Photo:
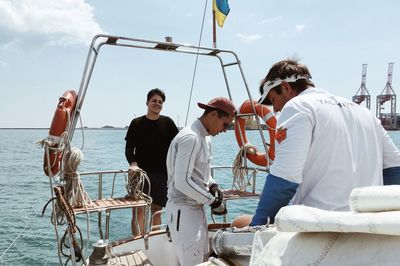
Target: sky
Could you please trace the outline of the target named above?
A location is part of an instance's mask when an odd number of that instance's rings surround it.
[[[212,29],[211,0],[168,0],[139,1],[133,0],[108,1],[104,0],[0,0],[0,128],[49,128],[59,98],[66,90],[73,89],[78,91],[91,39],[99,33],[160,41],[164,41],[164,36],[172,36],[173,42],[197,45],[201,37],[201,46],[212,47]],[[258,85],[272,64],[280,60],[292,57],[298,58],[309,67],[315,84],[335,94],[351,99],[361,85],[362,64],[368,64],[366,85],[371,95],[371,108],[374,113],[376,97],[385,87],[387,80],[388,62],[394,62],[392,87],[397,94],[400,88],[400,36],[398,28],[400,24],[400,1],[342,0],[335,1],[311,0],[276,1],[268,0],[229,0],[230,11],[223,28],[217,27],[217,48],[235,51],[240,60],[252,98],[259,98]],[[181,55],[124,48],[105,47],[100,52],[82,108],[82,126],[101,127],[107,125],[119,127],[127,126],[134,117],[146,114],[146,94],[149,89],[157,87],[164,90],[167,96],[162,114],[170,116],[178,126],[184,126],[185,121],[191,122],[202,113],[196,102],[206,102],[214,97],[227,95],[221,70],[216,59],[199,57],[191,101],[189,99],[196,58],[190,55]],[[246,92],[237,70],[229,70],[229,84],[235,93],[232,98],[238,107],[246,98]],[[204,10],[205,15],[203,32],[201,31]]]

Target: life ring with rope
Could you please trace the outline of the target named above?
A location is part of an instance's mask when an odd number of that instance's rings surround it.
[[[256,113],[266,124],[268,128],[270,142],[268,150],[268,156],[270,160],[274,160],[275,156],[275,138],[276,118],[273,113],[266,105],[258,104],[257,101],[253,101]],[[242,149],[243,145],[248,146],[252,146],[248,141],[246,136],[245,127],[245,123],[246,119],[237,115],[234,126],[235,132],[235,136],[239,146],[240,146]],[[257,165],[262,166],[266,166],[270,163],[267,160],[266,154],[259,151],[254,147],[255,151],[246,153],[246,157],[252,162]],[[250,100],[246,100],[239,109],[238,114],[253,114],[254,112],[251,101]]]
[[[44,171],[47,176],[51,177],[59,173],[60,169],[60,163],[62,158],[63,140],[65,133],[69,128],[72,114],[76,105],[77,95],[74,90],[67,90],[59,99],[59,101],[53,117],[53,119],[49,130],[49,134],[45,142],[47,147],[45,148],[44,161],[43,167]]]

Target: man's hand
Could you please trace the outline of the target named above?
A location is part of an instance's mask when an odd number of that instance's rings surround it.
[[[129,168],[128,169],[128,175],[132,175],[133,174],[138,170],[140,169],[137,164],[136,162],[132,162]]]

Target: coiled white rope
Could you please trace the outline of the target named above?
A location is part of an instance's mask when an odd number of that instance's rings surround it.
[[[131,197],[136,200],[144,200],[149,206],[152,202],[152,198],[150,196],[151,186],[149,178],[146,172],[140,168],[133,172],[128,174],[128,180],[126,185],[126,189],[128,194],[128,197]],[[145,184],[145,182],[147,182],[149,189],[147,194],[143,192]]]
[[[237,189],[243,191],[245,191],[247,186],[249,185],[248,173],[247,160],[246,154],[249,147],[247,145],[243,145],[240,149],[233,163],[232,168],[233,180],[232,187],[233,189]]]
[[[88,208],[91,203],[91,200],[88,194],[85,190],[78,171],[78,167],[83,158],[83,152],[78,148],[73,147],[68,149],[64,154],[63,159],[63,165],[62,170],[60,174],[61,178],[65,180],[64,190],[65,195],[64,196],[72,207],[84,207],[86,210],[87,234],[87,238],[86,247],[89,248],[90,236],[90,227],[89,210]]]
[[[151,196],[150,195],[151,188],[151,184],[148,176],[146,172],[139,168],[133,172],[128,173],[128,179],[126,185],[126,189],[128,194],[127,197],[131,197],[135,200],[144,200],[148,206],[149,207],[151,206],[152,200]],[[147,182],[148,186],[148,194],[144,193],[145,182]],[[136,219],[136,228],[139,228],[139,231],[141,231],[141,227],[139,223],[138,219]],[[135,208],[135,216],[137,217],[138,213],[137,212],[137,208]]]
[[[83,154],[81,150],[77,148],[73,148],[66,152],[63,157],[63,168],[61,173],[61,177],[65,180],[65,196],[71,206],[75,207],[79,207],[86,206],[90,203],[90,198],[85,190],[82,182],[81,181],[79,172],[77,170],[80,163],[83,158]]]

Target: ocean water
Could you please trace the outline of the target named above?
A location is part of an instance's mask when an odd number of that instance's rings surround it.
[[[56,248],[54,228],[50,221],[50,207],[41,218],[42,208],[51,197],[49,178],[43,172],[43,149],[35,143],[47,136],[49,130],[39,129],[0,129],[0,265],[58,265],[58,258]],[[73,146],[82,148],[84,158],[79,168],[79,172],[85,172],[99,170],[112,170],[127,169],[127,164],[124,153],[126,130],[85,130],[83,135],[78,129],[73,137]],[[238,150],[233,131],[218,135],[213,140],[213,165],[228,166],[232,164]],[[119,210],[117,214],[112,213],[111,217],[112,223],[110,231],[110,239],[116,239],[129,236],[131,210]],[[234,217],[239,214],[251,212],[255,209],[256,203],[254,199],[246,204],[229,203],[229,217]],[[91,198],[97,198],[97,179],[83,178],[84,185]],[[229,173],[222,171],[217,173],[216,180],[225,188],[230,188],[232,184]],[[96,213],[92,213],[90,216],[91,224],[90,230],[92,242],[98,239],[97,230]],[[77,216],[78,224],[85,237],[87,233],[85,215]],[[125,195],[124,180],[120,178],[116,184],[116,190],[118,195]],[[111,177],[104,185],[111,187]],[[253,138],[255,131],[249,133],[249,139]]]
[[[50,208],[41,216],[42,208],[51,197],[49,179],[44,174],[42,168],[44,150],[34,143],[47,136],[48,130],[32,129],[0,129],[0,265],[58,265],[58,259],[55,240],[54,228],[50,221]],[[126,130],[85,130],[84,134],[76,130],[72,145],[82,149],[84,157],[79,168],[80,172],[100,170],[115,170],[128,168],[124,153],[125,138]],[[231,166],[238,150],[233,130],[213,138],[213,150],[214,154],[212,164],[220,166]],[[110,230],[110,236],[111,240],[129,236],[131,210],[119,210],[111,214],[112,224]],[[228,219],[244,213],[252,214],[256,206],[256,201],[233,201],[228,204]],[[215,179],[225,188],[232,188],[232,179],[228,171],[217,172]],[[91,198],[96,198],[97,179],[83,178],[84,185]],[[90,214],[91,225],[89,229],[92,242],[97,240],[97,213]],[[85,215],[79,215],[76,220],[85,238],[87,232]],[[125,195],[124,179],[120,179],[115,183],[116,191],[121,195]],[[260,143],[257,131],[249,131],[247,137],[254,143]],[[389,132],[395,144],[400,147],[400,132]],[[257,184],[260,191],[265,180],[265,174],[260,174]],[[111,185],[111,181],[107,181],[104,186]]]

